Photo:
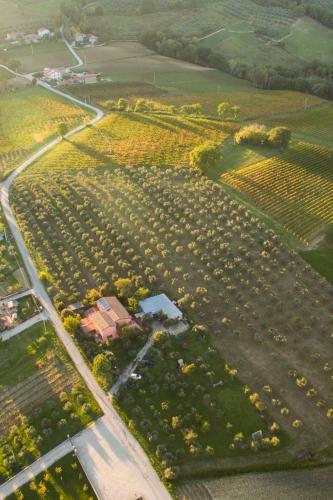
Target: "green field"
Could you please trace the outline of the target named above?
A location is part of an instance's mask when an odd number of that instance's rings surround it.
[[[29,500],[38,500],[42,498],[46,500],[54,500],[57,498],[62,498],[68,500],[95,500],[96,497],[88,480],[77,458],[72,455],[67,455],[41,474],[40,474],[24,486],[8,497],[8,500],[22,499]]]
[[[299,66],[301,61],[311,62],[315,60],[329,63],[333,61],[333,32],[329,29],[309,18],[299,18],[294,23],[289,25],[288,30],[283,36],[279,36],[275,35],[274,39],[260,35],[254,31],[253,27],[241,25],[237,26],[232,29],[229,25],[222,31],[204,40],[202,44],[223,55],[233,64],[238,62],[256,64],[259,60],[261,64],[280,66]]]
[[[11,476],[65,439],[68,433],[72,436],[101,414],[99,408],[70,361],[68,356],[50,324],[39,323],[15,337],[1,344],[0,359],[0,398],[1,402],[0,419],[0,432],[2,440],[0,450],[0,478],[3,480]]]
[[[222,181],[235,188],[247,197],[254,205],[258,206],[276,221],[282,224],[284,228],[306,245],[314,241],[333,221],[333,201],[332,197],[333,175],[331,167],[333,156],[333,151],[323,147],[300,142],[294,145],[287,151],[262,161],[232,171],[222,175]]]
[[[28,31],[43,24],[52,22],[53,17],[56,13],[58,6],[58,0],[34,0],[33,2],[29,0],[0,0],[0,9],[1,13],[0,22],[0,32],[4,34],[9,31],[14,31],[22,29],[26,29]]]
[[[327,28],[313,20],[308,18],[300,18],[292,25],[290,37],[286,38],[284,42],[284,46],[288,52],[305,61],[311,62],[316,60],[328,63],[333,63],[333,31]]]
[[[89,86],[82,88],[71,87],[70,91],[84,98],[89,99],[99,104],[104,104],[105,100],[115,98],[121,93],[121,97],[151,97],[163,104],[180,106],[187,103],[198,102],[202,104],[206,113],[215,115],[217,106],[221,101],[228,101],[241,107],[241,114],[242,118],[261,116],[269,117],[277,113],[286,113],[303,109],[306,99],[309,107],[324,101],[313,96],[306,96],[302,93],[290,91],[270,91],[258,89],[247,82],[216,70],[212,70],[181,61],[157,55],[135,42],[115,42],[108,46],[83,49],[78,52],[87,62],[86,66],[89,70],[101,72],[104,76],[112,79],[112,83],[97,86],[98,91],[94,90],[95,86]],[[121,84],[125,87],[120,89]]]
[[[89,120],[89,115],[82,108],[75,106],[60,98],[55,97],[45,90],[29,86],[23,89],[17,89],[11,92],[8,91],[0,95],[1,112],[0,117],[0,168],[1,178],[7,176],[27,156],[46,142],[57,135],[59,123],[65,122],[71,127]]]
[[[39,43],[31,45],[15,46],[7,50],[7,54],[10,59],[19,61],[20,63],[19,71],[22,73],[40,72],[46,67],[70,66],[75,64],[75,59],[69,51],[64,43],[59,41],[51,41],[47,42]]]
[[[252,64],[256,64],[260,59],[260,64],[271,65],[272,63],[277,66],[299,65],[297,59],[293,54],[290,54],[277,45],[271,43],[250,30],[241,31],[241,26],[239,32],[234,30],[230,31],[227,30],[219,33],[207,39],[202,42],[203,46],[209,47],[215,52],[217,52],[225,56],[231,64],[239,63]]]
[[[328,147],[333,148],[332,126],[333,120],[333,104],[327,102],[315,107],[298,112],[285,115],[277,116],[266,121],[271,126],[287,126],[295,133],[304,140],[311,142],[318,143]]]
[[[319,248],[318,250],[314,250],[301,253],[302,257],[315,269],[322,275],[328,279],[333,284],[333,253],[332,249]]]

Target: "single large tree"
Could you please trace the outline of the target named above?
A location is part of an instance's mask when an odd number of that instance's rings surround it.
[[[190,153],[190,165],[198,168],[204,172],[208,169],[215,166],[222,157],[222,152],[220,144],[212,141],[207,141],[193,149]]]

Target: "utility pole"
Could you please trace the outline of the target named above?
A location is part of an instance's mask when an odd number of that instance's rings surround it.
[[[154,70],[154,74],[153,83],[156,84],[156,73]]]

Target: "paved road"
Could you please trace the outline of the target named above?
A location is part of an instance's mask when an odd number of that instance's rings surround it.
[[[110,500],[123,498],[130,499],[135,495],[143,495],[146,500],[170,500],[170,496],[140,445],[128,430],[113,407],[110,399],[99,386],[72,339],[64,328],[60,318],[39,278],[32,259],[26,246],[9,203],[9,189],[15,178],[38,158],[61,142],[62,138],[56,138],[33,155],[19,166],[3,183],[1,189],[1,205],[10,229],[15,239],[31,281],[32,286],[36,294],[73,362],[104,413],[103,422],[104,432],[97,435],[93,432],[85,433],[78,447],[78,458],[85,463],[88,477],[96,490],[101,492],[101,499]],[[54,88],[43,82],[38,80],[37,84],[81,106],[94,111],[96,116],[90,121],[90,125],[96,124],[104,115],[103,111],[91,105],[85,103]],[[69,137],[87,126],[83,125],[70,131],[65,137]],[[14,74],[32,80],[31,75],[21,75],[10,70]],[[96,448],[100,450],[100,441],[102,435],[103,445],[99,454]],[[121,482],[123,490],[120,492],[118,487]],[[87,450],[95,450],[95,453],[87,453]],[[115,467],[115,456],[118,460]],[[8,69],[5,65],[0,67]]]
[[[71,66],[71,69],[74,69],[79,67],[83,65],[83,61],[72,46],[67,40],[64,35],[63,28],[62,26],[60,29],[60,30],[63,42],[65,43],[68,49],[72,54],[76,60],[77,62],[77,64],[73,66]]]
[[[44,320],[48,320],[47,316],[45,312],[41,312],[43,313],[38,314],[24,322],[9,330],[4,331],[0,334],[0,338],[4,341],[6,341],[12,338],[21,333],[25,330]]]
[[[66,455],[71,452],[72,446],[69,440],[66,440],[58,446],[43,456],[28,467],[6,482],[0,486],[0,499],[2,500],[14,492],[25,484],[33,479],[37,475],[45,470]]]
[[[17,300],[26,296],[34,294],[34,290],[30,289],[28,289],[23,291],[8,295],[0,300],[2,302],[7,302],[11,300]]]

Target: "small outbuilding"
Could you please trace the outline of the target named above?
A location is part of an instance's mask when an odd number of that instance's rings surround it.
[[[159,295],[158,295],[147,298],[138,302],[141,309],[145,316],[154,316],[163,313],[168,319],[181,320],[183,319],[183,314],[173,302],[164,293]]]

